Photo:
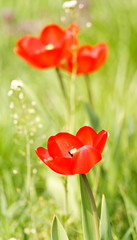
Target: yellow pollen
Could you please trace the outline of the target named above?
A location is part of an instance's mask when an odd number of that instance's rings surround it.
[[[45,46],[45,49],[48,50],[53,50],[54,49],[54,45],[53,44],[49,44]]]
[[[72,148],[74,149],[70,150],[70,154],[73,155],[77,152],[77,149],[76,148]]]

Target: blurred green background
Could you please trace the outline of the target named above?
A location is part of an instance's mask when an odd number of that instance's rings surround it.
[[[17,39],[26,34],[38,35],[44,25],[55,22],[65,27],[74,20],[81,26],[79,37],[81,43],[89,43],[94,44],[104,41],[108,43],[109,49],[109,56],[106,64],[97,72],[90,75],[90,83],[96,115],[93,114],[88,103],[88,97],[83,75],[78,76],[76,83],[76,97],[77,101],[76,112],[75,132],[84,125],[96,126],[96,130],[106,129],[110,134],[103,156],[103,160],[91,170],[88,176],[95,195],[99,213],[100,212],[101,196],[105,194],[108,205],[114,240],[137,240],[137,148],[136,144],[137,134],[137,30],[137,0],[120,0],[77,1],[84,4],[84,9],[77,9],[73,17],[62,9],[62,0],[53,1],[49,0],[34,1],[28,0],[21,1],[15,0],[0,0],[0,99],[1,104],[0,125],[0,240],[6,240],[13,237],[18,240],[35,239],[46,240],[50,239],[51,221],[55,213],[65,225],[70,239],[82,240],[81,216],[79,182],[79,176],[70,176],[68,181],[69,201],[69,214],[67,218],[64,214],[64,197],[63,178],[53,172],[40,162],[34,151],[37,146],[45,146],[49,136],[65,130],[67,121],[66,108],[55,70],[51,69],[41,71],[33,68],[13,53]],[[24,96],[23,104],[20,100],[17,92],[12,96],[8,96],[12,79],[21,79],[24,84],[23,92]],[[27,186],[27,166],[26,162],[30,151],[31,178]],[[68,73],[62,72],[66,88],[69,96],[70,82]],[[88,28],[86,22],[91,22],[92,26]],[[14,102],[14,108],[10,110],[11,102]],[[27,140],[24,132],[25,128],[28,132]],[[25,103],[25,112],[22,108]]]

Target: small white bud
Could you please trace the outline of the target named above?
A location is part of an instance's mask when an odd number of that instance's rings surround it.
[[[35,109],[34,108],[30,108],[29,110],[28,108],[28,112],[31,114],[34,114],[35,113]]]
[[[11,102],[10,105],[10,109],[13,109],[14,107],[14,102]]]
[[[43,126],[44,125],[40,124],[39,123],[38,128],[42,128]]]
[[[35,119],[36,122],[40,122],[40,117],[37,116]]]
[[[29,228],[25,228],[24,231],[25,234],[29,235],[30,233],[30,229]]]
[[[34,141],[32,139],[29,141],[31,145],[32,143],[33,145]]]
[[[15,119],[18,119],[18,114],[16,113],[11,116]]]
[[[23,103],[22,108],[25,109],[26,107],[25,103],[24,105]]]
[[[37,102],[33,101],[31,102],[32,106],[35,106],[37,104],[35,103]]]
[[[11,90],[8,92],[8,96],[11,96],[13,94],[13,90]]]
[[[65,22],[66,21],[66,17],[65,16],[61,16],[61,19],[60,17],[61,22]]]
[[[24,95],[21,91],[19,94],[19,99],[21,99],[21,101],[24,97]]]
[[[80,3],[78,7],[80,8],[78,9],[83,9],[84,7],[84,3]]]
[[[29,231],[33,234],[37,233],[36,232],[36,229],[33,228]]]
[[[16,119],[14,119],[13,123],[16,125],[18,122],[18,120]]]
[[[34,132],[30,132],[30,136],[34,136]]]
[[[18,172],[15,168],[13,171],[14,176],[15,175],[19,174],[18,173]]]
[[[32,170],[33,174],[36,174],[37,173],[37,169],[35,168]]]
[[[93,25],[92,24],[91,22],[87,22],[86,25],[87,28],[89,28]]]

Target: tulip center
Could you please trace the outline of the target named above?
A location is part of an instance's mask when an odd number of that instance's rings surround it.
[[[55,48],[53,44],[49,44],[45,46],[45,49],[48,50],[53,50]]]
[[[72,158],[73,156],[77,151],[77,150],[78,149],[74,148],[69,151],[68,152],[71,156]]]

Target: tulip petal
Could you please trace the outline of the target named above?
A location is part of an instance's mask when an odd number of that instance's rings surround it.
[[[51,50],[46,50],[45,46],[41,41],[40,39],[34,37],[26,36],[25,36],[17,42],[17,45],[18,47],[14,49],[15,53],[17,54],[32,65],[33,66],[43,69],[43,68],[54,67],[58,65],[62,54],[62,52],[61,48],[55,48]]]
[[[105,146],[107,140],[108,134],[106,130],[104,130],[100,131],[97,135],[97,138],[95,139],[94,146],[100,153],[101,154],[102,153]]]
[[[65,35],[65,30],[58,25],[56,24],[52,24],[45,26],[45,27],[42,31],[40,35],[40,37],[42,41],[45,45],[52,44],[56,47],[57,46],[61,44],[62,39]]]
[[[25,51],[23,52],[30,56],[34,55],[36,53],[43,51],[45,48],[45,46],[39,38],[31,36],[25,36],[23,37],[17,41],[17,47],[23,51]]]
[[[35,151],[39,158],[52,170],[57,173],[65,175],[70,175],[72,174],[73,164],[72,158],[57,158],[53,159],[49,154],[48,150],[42,147],[38,147]]]
[[[88,145],[84,145],[86,146],[81,147],[74,155],[72,159],[73,159],[74,163],[73,172],[73,174],[85,174],[89,172],[92,167],[102,159],[101,154],[94,148]]]
[[[85,145],[89,145],[93,146],[94,139],[97,137],[97,134],[94,129],[88,126],[83,126],[85,127],[80,128],[76,135],[77,138]]]
[[[83,74],[85,73],[86,74],[97,70],[103,65],[106,60],[108,55],[108,51],[107,46],[105,43],[100,43],[94,46],[89,45],[91,44],[85,44],[79,47],[78,51],[77,62],[77,73],[80,74],[80,73]]]
[[[71,150],[75,148],[78,149],[82,146],[82,144],[77,137],[73,136],[72,134],[66,133],[58,133],[57,135],[53,136],[50,137],[48,141],[48,149],[49,153],[53,158],[56,157],[64,157],[69,158],[72,156],[69,153]]]
[[[76,23],[71,23],[66,29],[66,31],[70,31],[74,33],[75,35],[79,33],[79,25],[75,24]]]
[[[42,147],[37,147],[39,148],[35,149],[35,151],[39,158],[45,163],[46,161],[53,160],[51,156],[49,154],[48,150]]]

